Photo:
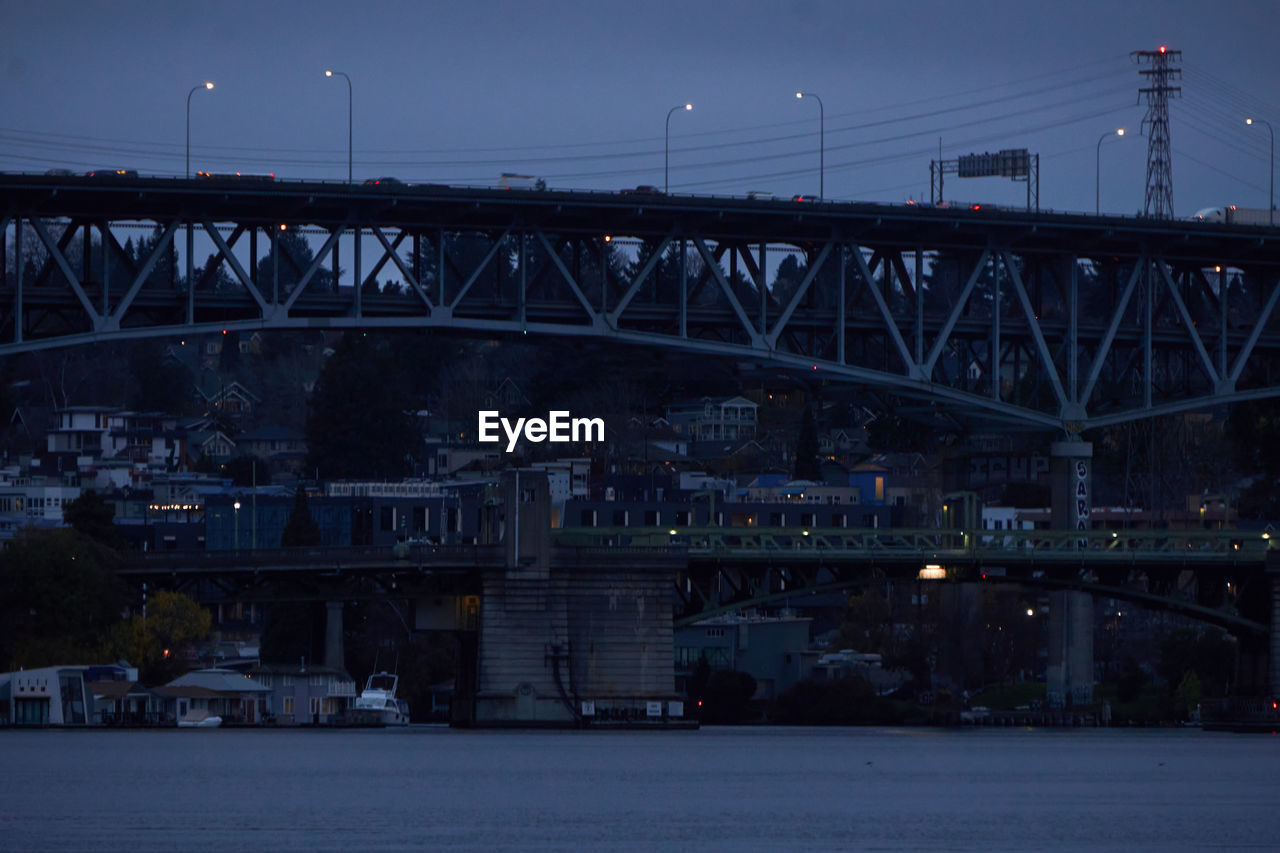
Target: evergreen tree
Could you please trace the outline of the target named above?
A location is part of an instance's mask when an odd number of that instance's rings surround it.
[[[806,406],[796,446],[794,469],[794,478],[800,480],[820,481],[821,475],[819,460],[819,447],[816,420],[811,406]]]
[[[297,547],[316,546],[321,544],[321,531],[310,512],[305,490],[301,485],[296,489],[294,505],[283,531],[281,543],[282,547]]]
[[[11,670],[59,664],[91,659],[100,653],[101,642],[118,619],[125,592],[108,564],[110,553],[72,529],[39,530],[28,528],[18,531],[7,549],[0,553],[0,661],[0,669]]]
[[[306,429],[309,448],[309,468],[329,479],[356,478],[394,479],[408,475],[419,440],[412,418],[405,412],[417,406],[409,397],[413,371],[420,370],[424,362],[402,359],[393,345],[393,336],[369,337],[363,334],[348,334],[325,364],[312,396]]]
[[[75,530],[88,539],[115,550],[123,550],[125,541],[114,523],[114,509],[102,496],[92,489],[88,489],[64,507],[64,520]]]

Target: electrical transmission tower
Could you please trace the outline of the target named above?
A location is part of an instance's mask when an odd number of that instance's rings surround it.
[[[1173,219],[1173,194],[1168,103],[1170,94],[1180,95],[1180,87],[1170,86],[1170,81],[1180,78],[1180,68],[1171,67],[1171,62],[1180,61],[1181,51],[1168,50],[1165,45],[1154,51],[1135,51],[1131,54],[1140,65],[1149,64],[1149,68],[1139,69],[1145,85],[1139,89],[1139,100],[1145,95],[1148,109],[1142,124],[1149,141],[1144,213],[1148,216],[1165,219]]]

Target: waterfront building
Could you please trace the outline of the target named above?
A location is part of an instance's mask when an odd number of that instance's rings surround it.
[[[726,670],[746,672],[755,678],[757,687],[753,699],[771,700],[802,679],[808,678],[819,657],[819,652],[810,649],[809,636],[812,618],[789,615],[765,616],[738,613],[719,616],[677,629],[674,636],[676,684],[681,691],[698,666],[700,658],[705,658],[711,670]]]
[[[351,676],[343,670],[301,663],[296,665],[261,664],[251,669],[248,675],[251,680],[265,690],[265,712],[276,724],[285,725],[304,724],[323,725],[335,723],[344,717],[354,702],[356,695],[356,686]]]
[[[220,716],[224,723],[236,723],[253,724],[261,722],[266,710],[266,695],[271,692],[268,688],[240,673],[225,669],[203,669],[189,672],[152,691],[160,700],[160,708],[165,718],[180,721],[193,715]]]
[[[93,698],[86,684],[85,673],[90,667],[79,665],[36,668],[0,674],[0,721],[13,726],[82,726],[92,723]]]

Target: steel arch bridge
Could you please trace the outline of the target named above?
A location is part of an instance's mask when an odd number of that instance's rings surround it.
[[[858,203],[469,188],[386,183],[370,186],[228,178],[137,178],[128,173],[103,177],[0,175],[0,354],[130,338],[263,329],[421,328],[489,335],[549,335],[657,347],[857,383],[923,401],[933,413],[1073,434],[1094,427],[1280,394],[1280,229],[988,209],[947,209]],[[129,252],[120,239],[131,228],[146,252]],[[403,285],[378,288],[384,269]],[[212,262],[194,268],[197,244]],[[280,235],[304,235],[306,250]]]

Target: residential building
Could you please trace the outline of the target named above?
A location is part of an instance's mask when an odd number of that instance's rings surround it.
[[[92,723],[93,699],[84,679],[87,666],[53,666],[0,674],[0,719],[13,726],[80,726]]]
[[[178,721],[195,716],[220,716],[224,722],[252,724],[262,722],[266,709],[266,697],[271,690],[240,673],[225,669],[202,669],[189,672],[152,691],[159,699],[161,711],[166,718]]]
[[[719,398],[705,397],[697,401],[687,400],[672,404],[667,410],[667,420],[675,432],[692,437],[699,441],[730,442],[740,442],[756,438],[757,430],[757,404],[741,396]]]
[[[674,638],[677,689],[682,689],[699,665],[699,660],[704,657],[711,670],[733,670],[749,673],[756,681],[755,699],[772,699],[809,675],[820,654],[810,649],[809,635],[812,619],[785,614],[774,618],[749,614],[729,614],[698,622],[676,630]]]
[[[308,447],[305,435],[293,429],[277,426],[267,426],[237,435],[235,439],[235,446],[242,455],[252,456],[267,462],[273,469],[299,471],[304,467]]]
[[[296,665],[261,664],[249,671],[249,678],[268,691],[265,696],[265,711],[275,723],[283,725],[305,724],[324,725],[338,722],[353,704],[357,693],[353,678],[343,670],[301,663]]]

